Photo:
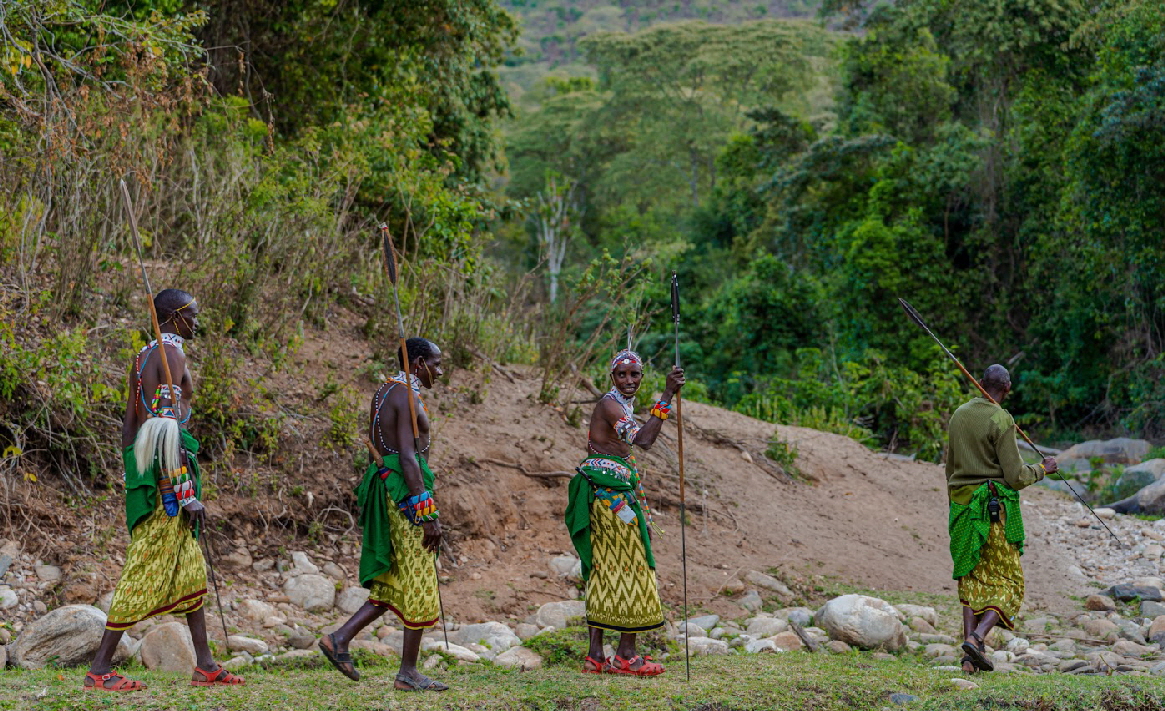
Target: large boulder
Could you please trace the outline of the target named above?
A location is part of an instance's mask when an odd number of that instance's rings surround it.
[[[1129,514],[1138,514],[1165,515],[1165,478],[1141,489],[1133,496],[1109,505],[1108,507],[1118,513]]]
[[[785,620],[773,617],[763,616],[759,616],[749,620],[746,633],[752,637],[758,639],[772,636],[789,630],[789,625]]]
[[[1152,484],[1165,477],[1165,458],[1156,458],[1126,468],[1115,483],[1114,488],[1119,489],[1123,487],[1135,485],[1139,489]]]
[[[792,591],[782,582],[772,576],[753,570],[746,573],[743,577],[744,581],[757,587],[770,591],[783,600],[787,600],[793,597]]]
[[[484,623],[465,625],[456,633],[460,644],[465,645],[472,643],[484,645],[494,652],[503,652],[522,643],[519,637],[506,625],[500,622],[493,621]]]
[[[63,667],[90,663],[105,631],[106,615],[98,608],[88,605],[71,605],[55,609],[42,617],[26,625],[14,644],[8,650],[11,664],[24,669],[42,669],[50,660]]]
[[[1091,440],[1076,445],[1062,452],[1056,459],[1076,459],[1088,461],[1099,457],[1107,464],[1120,464],[1127,465],[1140,463],[1152,448],[1151,444],[1145,440],[1139,439],[1118,438],[1109,440]]]
[[[880,648],[895,652],[906,644],[906,637],[896,609],[884,600],[862,595],[850,594],[835,598],[826,603],[815,616],[816,623],[827,632],[831,639],[843,641],[851,645],[865,649]]]
[[[336,595],[335,584],[329,579],[323,576],[315,574],[305,574],[289,578],[282,589],[292,604],[307,611],[318,612],[331,610],[334,605]]]
[[[584,601],[571,600],[547,603],[541,606],[535,614],[535,622],[540,628],[549,626],[559,629],[565,628],[570,620],[577,618],[585,618],[586,608]]]
[[[196,656],[188,625],[178,622],[169,622],[153,627],[142,639],[140,653],[143,665],[149,670],[188,673],[192,672],[196,663]]]

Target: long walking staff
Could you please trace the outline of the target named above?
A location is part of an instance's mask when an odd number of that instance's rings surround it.
[[[682,399],[678,390],[675,395],[676,419],[678,434],[678,451],[681,531],[681,558],[682,562],[685,633],[685,658],[686,680],[690,682],[690,648],[688,626],[687,562],[686,549],[686,509],[684,455],[683,440]],[[680,306],[679,295],[678,276],[673,272],[671,284],[671,299],[672,313],[675,331],[675,364],[678,369],[681,363],[679,345]]]
[[[382,235],[382,245],[386,272],[392,286],[398,327],[399,345],[399,357],[402,370],[405,374],[408,391],[408,404],[414,441],[414,451],[419,453],[419,430],[408,364],[407,345],[400,306],[398,287],[398,273],[395,257],[395,249],[391,234],[387,223],[383,222],[379,225]],[[442,626],[447,652],[449,648],[446,619],[443,610],[443,602],[438,579],[437,591]],[[434,571],[437,576],[437,559],[441,553],[439,549],[434,558]]]
[[[900,303],[909,317],[927,333],[956,365],[959,369],[975,386],[986,399],[993,404],[998,404],[976,379],[959,360],[938,338],[929,328],[915,309],[903,299],[899,298]],[[1060,478],[1071,492],[1097,519],[1105,529],[1112,536],[1119,546],[1124,546],[1121,541],[1096,513],[1092,508],[1075,490],[1067,479]],[[1047,457],[1034,443],[1024,430],[1017,424],[1015,424],[1016,431],[1041,458]]]
[[[161,354],[164,375],[174,411],[177,415],[181,403],[175,401],[175,391],[156,310],[153,299],[153,293],[145,266],[142,246],[131,197],[124,179],[119,182],[125,203],[134,242],[147,302],[155,335]],[[200,531],[202,541],[211,578],[224,635],[224,645],[228,644],[228,632],[207,538],[205,531]],[[177,428],[177,420],[173,420]]]

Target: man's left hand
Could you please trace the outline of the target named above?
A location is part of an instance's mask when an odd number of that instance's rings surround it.
[[[196,499],[183,507],[188,515],[191,528],[198,527],[198,530],[204,530],[206,519],[206,510],[203,504]]]
[[[676,366],[666,377],[666,391],[671,394],[678,393],[682,387],[686,382],[683,369]]]

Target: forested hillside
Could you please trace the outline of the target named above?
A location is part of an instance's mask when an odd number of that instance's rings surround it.
[[[530,89],[549,72],[569,76],[589,75],[593,70],[588,64],[580,42],[586,36],[605,31],[636,32],[658,24],[690,20],[700,20],[716,24],[736,24],[752,20],[814,17],[820,6],[820,0],[766,0],[762,2],[738,0],[502,0],[498,3],[518,20],[521,31],[515,49],[499,71],[512,95],[519,95]]]
[[[360,3],[13,0],[0,8],[0,429],[7,472],[31,476],[57,466],[77,490],[114,469],[126,361],[147,336],[118,178],[130,186],[156,283],[182,283],[206,302],[198,407],[210,457],[272,456],[294,431],[295,417],[273,395],[307,329],[327,330],[341,309],[358,315],[369,344],[353,365],[370,382],[392,367],[390,309],[375,226],[385,220],[400,248],[408,327],[441,340],[457,368],[520,362],[539,366],[542,398],[576,422],[583,413],[559,394],[581,374],[602,382],[595,354],[632,335],[660,372],[672,359],[666,277],[678,270],[684,301],[681,348],[692,382],[688,394],[768,419],[847,434],[873,446],[940,459],[946,415],[968,392],[930,341],[900,313],[895,297],[909,298],[974,370],[1005,361],[1016,375],[1012,410],[1037,433],[1051,438],[1102,432],[1165,436],[1165,253],[1160,246],[1165,197],[1159,134],[1165,119],[1165,9],[1150,0],[828,2],[817,20],[809,3],[499,3],[489,0]],[[319,385],[311,412],[335,423],[328,446],[358,452],[356,405],[365,394],[329,380]],[[514,94],[502,73],[538,64],[537,77]]]

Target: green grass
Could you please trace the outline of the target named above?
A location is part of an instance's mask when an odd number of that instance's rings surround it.
[[[1165,711],[1165,680],[1152,678],[1001,675],[977,675],[978,690],[958,691],[947,681],[957,674],[933,670],[908,658],[879,661],[859,652],[835,656],[789,653],[748,656],[701,657],[693,660],[691,684],[684,681],[683,664],[673,658],[664,677],[653,679],[584,676],[571,665],[554,665],[535,672],[515,672],[484,665],[468,665],[433,674],[454,687],[439,697],[392,691],[393,667],[364,668],[362,682],[352,683],[327,667],[246,670],[247,686],[239,688],[196,689],[189,686],[184,675],[138,671],[136,676],[151,686],[147,691],[124,695],[79,691],[82,674],[78,669],[0,672],[0,709],[33,709],[49,711],[68,709],[267,711],[295,709],[375,710],[425,708],[458,709],[562,709],[596,711],[603,709],[737,711],[751,709],[874,710],[891,707],[889,696],[897,691],[916,695],[920,701],[901,708],[939,710],[998,708],[1049,710]]]

